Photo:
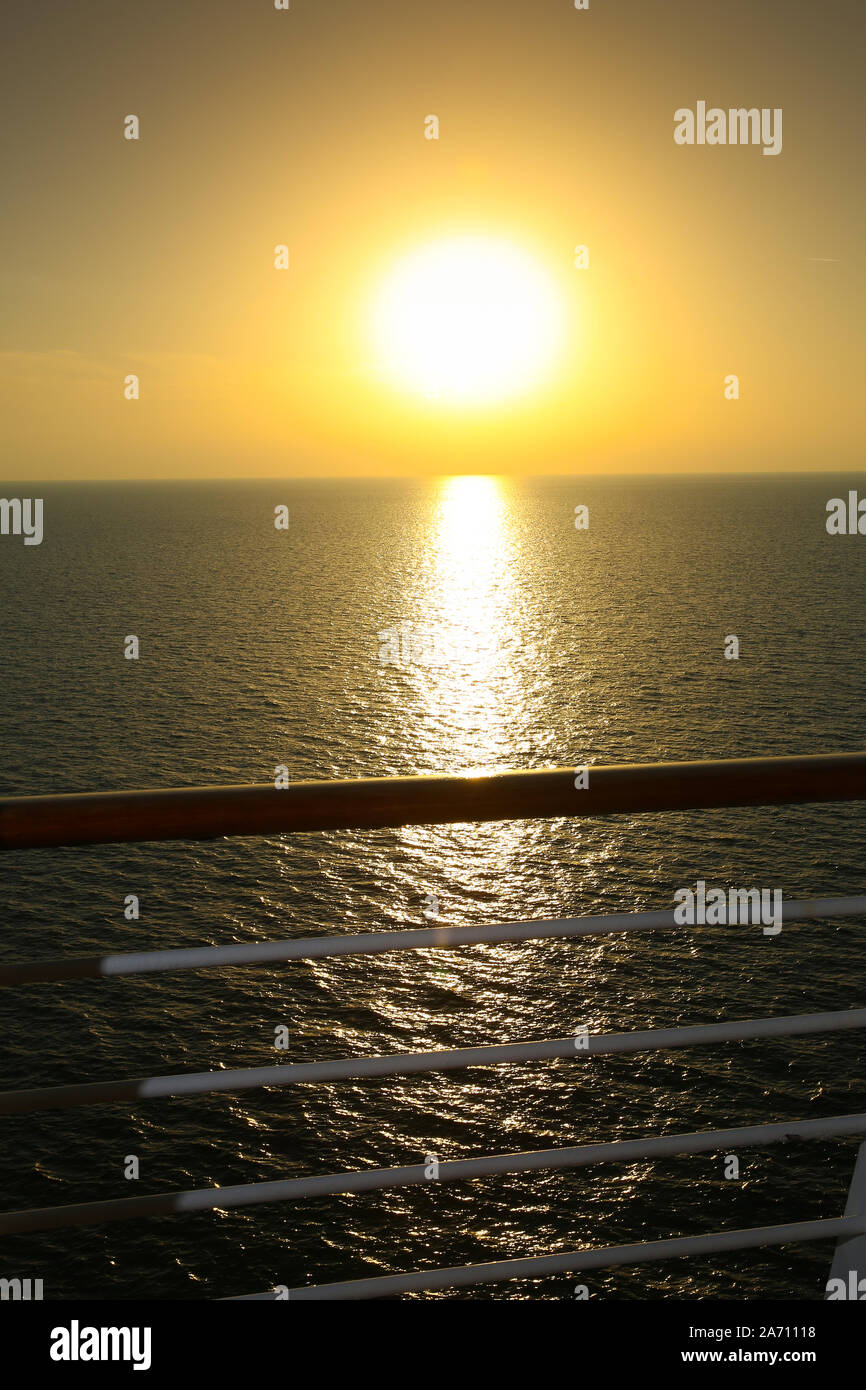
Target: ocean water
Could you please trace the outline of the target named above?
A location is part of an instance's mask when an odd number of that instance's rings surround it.
[[[0,538],[0,795],[271,781],[278,763],[303,779],[855,750],[866,747],[866,538],[827,536],[824,505],[866,479],[814,475],[785,477],[475,479],[46,486],[43,545]],[[691,884],[780,887],[787,897],[864,891],[866,809],[840,805],[721,811],[36,851],[0,856],[0,954],[9,960],[419,926],[430,894],[447,925],[671,907],[674,889]],[[788,926],[774,939],[751,927],[428,951],[0,991],[0,1082],[7,1088],[555,1037],[575,1030],[616,1031],[863,1006],[864,920]],[[2,1204],[7,1210],[420,1161],[864,1110],[863,1039],[854,1034],[92,1107],[4,1119],[0,1149]],[[3,1238],[0,1276],[43,1277],[46,1297],[211,1299],[263,1289],[841,1214],[857,1144],[835,1141],[742,1151],[740,1180],[726,1180],[723,1155],[497,1178]],[[579,1275],[594,1298],[821,1299],[832,1254],[826,1243]],[[571,1300],[578,1276],[557,1276],[425,1297]],[[420,641],[421,662],[383,665],[380,634],[400,627]],[[589,531],[574,530],[575,505],[590,506]],[[288,532],[273,528],[275,505],[290,507]],[[140,897],[140,920],[124,919],[125,895]],[[739,635],[740,660],[724,659],[726,635]],[[140,659],[123,659],[126,635],[140,638]],[[137,1183],[123,1177],[130,1154],[141,1161]],[[274,1051],[277,1027],[288,1028],[289,1052]]]

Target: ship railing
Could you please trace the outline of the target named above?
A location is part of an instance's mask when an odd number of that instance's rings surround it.
[[[685,763],[545,769],[483,776],[368,779],[271,787],[222,787],[8,798],[0,801],[0,852],[71,845],[576,816],[866,800],[866,753]],[[568,1059],[579,1064],[595,1057],[786,1037],[847,1032],[866,1026],[866,1008],[609,1034],[590,1034],[584,1027],[567,1037],[456,1049],[95,1082],[0,1092],[0,1114],[290,1085]],[[662,1134],[573,1147],[409,1165],[0,1213],[0,1233],[22,1233],[168,1214],[178,1214],[545,1170],[552,1171],[807,1140],[866,1137],[866,1112],[683,1134]],[[374,1298],[628,1265],[717,1252],[827,1240],[836,1241],[827,1297],[857,1297],[866,1280],[866,1140],[861,1140],[843,1216],[500,1261],[269,1290],[239,1298],[310,1300]],[[274,964],[279,961],[423,949],[449,950],[485,943],[696,929],[679,921],[673,909],[590,917],[378,932],[0,964],[0,987],[171,971]],[[782,922],[866,918],[866,896],[787,900],[782,907]]]

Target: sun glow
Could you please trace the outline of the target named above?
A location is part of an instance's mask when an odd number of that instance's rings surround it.
[[[373,307],[372,334],[380,366],[388,379],[428,399],[458,406],[472,406],[504,401],[537,385],[551,365],[560,341],[560,308],[554,284],[530,255],[512,244],[488,238],[463,236],[433,243],[405,257],[385,280]]]

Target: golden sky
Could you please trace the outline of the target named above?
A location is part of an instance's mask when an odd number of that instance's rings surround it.
[[[812,469],[862,467],[863,353],[863,8],[858,0],[737,0],[699,6],[694,0],[594,0],[581,12],[568,0],[437,0],[436,5],[380,0],[293,0],[285,13],[266,0],[88,0],[61,6],[11,0],[1,129],[6,217],[0,231],[2,476],[8,479]],[[402,258],[467,237],[514,248],[550,287],[562,320],[555,357],[531,387],[496,401],[455,404],[414,392],[381,369],[371,329],[371,305]],[[703,100],[713,107],[783,108],[783,151],[770,158],[758,147],[677,146],[673,112]],[[140,140],[122,138],[127,114],[140,117]],[[274,246],[289,246],[289,270],[274,269]],[[140,400],[123,398],[127,375],[140,377]],[[727,375],[739,376],[740,399],[724,399]],[[589,268],[574,268],[574,246],[588,246]],[[425,139],[427,116],[439,117],[439,140]]]

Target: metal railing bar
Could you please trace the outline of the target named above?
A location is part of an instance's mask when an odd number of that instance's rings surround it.
[[[660,1261],[676,1257],[691,1257],[727,1251],[823,1240],[853,1235],[866,1230],[866,1216],[822,1219],[778,1226],[719,1232],[693,1237],[680,1237],[621,1246],[575,1251],[549,1256],[537,1256],[489,1263],[383,1276],[289,1289],[286,1295],[290,1301],[357,1300],[390,1297],[409,1292],[458,1287],[517,1278],[538,1278],[581,1271]],[[276,1301],[280,1295],[272,1291],[219,1301]]]
[[[835,1032],[866,1027],[866,1009],[735,1021],[679,1028],[636,1031],[625,1033],[576,1036],[528,1043],[498,1044],[420,1053],[351,1058],[91,1083],[77,1083],[56,1087],[0,1092],[0,1114],[18,1114],[47,1109],[63,1109],[81,1105],[244,1090],[310,1082],[341,1081],[365,1077],[406,1075],[479,1066],[522,1063],[565,1058],[571,1059],[690,1047],[716,1043]]]
[[[279,790],[274,785],[191,788],[20,797],[0,799],[0,850],[85,844],[217,838],[223,836],[374,828],[718,808],[866,799],[866,753],[858,753],[590,767],[588,787],[576,789],[574,767],[503,772],[485,776],[424,776],[295,783]]]
[[[641,912],[508,923],[471,927],[437,927],[246,943],[5,964],[0,966],[0,987],[54,981],[125,976],[164,971],[198,970],[350,955],[370,955],[402,950],[453,949],[466,945],[615,934],[660,930],[709,930],[705,927],[687,927],[675,922],[673,909]],[[817,919],[866,916],[866,896],[787,901],[782,906],[782,921],[787,923]]]
[[[125,1198],[116,1198],[82,1204],[0,1213],[0,1235],[93,1224],[107,1221],[193,1212],[391,1189],[395,1187],[475,1179],[498,1175],[634,1162],[733,1148],[757,1147],[795,1140],[805,1141],[856,1136],[866,1133],[866,1113],[690,1133],[655,1136],[555,1149],[493,1155],[439,1162],[437,1180],[428,1178],[426,1163],[383,1169],[373,1169]]]

